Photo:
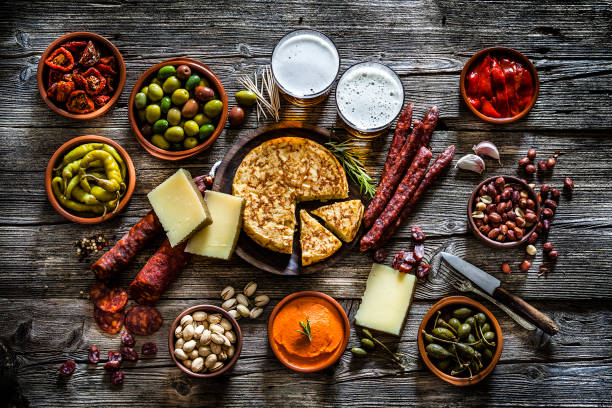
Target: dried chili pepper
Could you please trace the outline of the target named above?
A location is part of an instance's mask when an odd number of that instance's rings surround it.
[[[117,73],[111,66],[106,64],[100,63],[98,63],[95,67],[100,73],[105,74],[116,75]]]
[[[90,40],[87,44],[78,62],[81,65],[87,67],[91,67],[97,64],[100,58],[100,52],[92,41]]]
[[[71,70],[74,66],[74,59],[71,53],[65,47],[61,47],[52,52],[52,54],[45,60],[45,64],[51,68],[66,72]]]
[[[83,73],[78,75],[74,75],[74,78],[80,88],[84,89],[89,95],[96,95],[100,93],[106,86],[107,81],[105,77],[95,68],[90,68]]]
[[[84,90],[74,90],[70,95],[66,104],[67,109],[71,112],[76,113],[88,113],[94,111],[94,103],[87,95]]]

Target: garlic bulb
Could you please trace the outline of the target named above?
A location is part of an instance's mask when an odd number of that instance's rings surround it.
[[[467,154],[460,159],[455,166],[461,169],[473,171],[480,174],[485,170],[485,164],[484,160],[480,157],[474,154]]]
[[[496,146],[491,142],[487,141],[483,141],[475,146],[473,146],[473,150],[477,155],[482,156],[486,156],[497,160],[501,165],[499,152]]]

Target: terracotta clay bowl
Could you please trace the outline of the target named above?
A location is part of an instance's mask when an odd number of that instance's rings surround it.
[[[206,65],[196,60],[187,58],[174,58],[154,65],[142,74],[134,86],[129,98],[128,109],[128,114],[131,128],[141,146],[149,153],[153,156],[164,160],[175,161],[180,160],[194,156],[209,148],[223,131],[228,117],[228,102],[226,92],[222,84],[214,72]],[[149,82],[156,74],[161,67],[169,65],[181,65],[183,64],[188,65],[192,70],[208,80],[213,88],[219,96],[219,99],[223,102],[224,108],[213,133],[206,141],[190,149],[177,151],[165,150],[156,146],[147,139],[140,131],[136,117],[136,110],[134,104],[136,94],[143,88],[144,84]]]
[[[98,117],[107,112],[118,100],[123,90],[126,80],[126,67],[122,56],[116,46],[103,36],[89,32],[74,32],[65,35],[52,42],[45,50],[41,56],[37,70],[37,83],[40,95],[47,105],[55,112],[63,116],[74,119],[82,120],[86,120]],[[61,45],[69,41],[75,41],[78,40],[91,40],[98,45],[102,47],[114,56],[118,66],[119,72],[119,80],[115,90],[110,100],[102,107],[89,113],[81,114],[73,113],[59,106],[52,99],[48,97],[46,83],[48,75],[49,69],[45,61],[52,52]]]
[[[474,54],[466,63],[463,68],[460,75],[460,90],[462,98],[465,103],[472,112],[483,121],[494,124],[506,124],[514,122],[525,116],[532,108],[536,102],[539,94],[540,82],[537,71],[533,63],[524,55],[518,51],[511,48],[499,46],[494,46],[483,49]],[[468,102],[466,91],[466,79],[468,74],[475,63],[479,62],[486,53],[497,55],[506,55],[521,63],[525,69],[529,70],[533,79],[534,92],[531,102],[518,114],[512,117],[498,118],[489,117],[479,111]]]
[[[56,211],[65,218],[71,221],[82,224],[98,224],[114,217],[122,211],[129,201],[134,191],[136,179],[135,169],[132,161],[126,150],[117,143],[112,140],[105,137],[94,135],[84,135],[72,139],[65,143],[57,149],[49,161],[45,173],[45,187],[47,196],[49,201]],[[116,211],[107,214],[103,216],[87,217],[73,213],[61,206],[53,193],[51,186],[51,182],[53,175],[53,170],[61,161],[64,155],[74,148],[90,142],[107,143],[116,149],[125,162],[127,170],[127,180],[126,191],[119,204]]]
[[[273,310],[268,321],[268,338],[270,346],[275,355],[283,365],[295,371],[304,373],[320,371],[329,367],[337,362],[344,352],[348,344],[350,333],[350,325],[346,313],[340,304],[330,296],[321,292],[313,291],[297,292],[287,296],[278,303]],[[320,298],[330,303],[338,312],[342,318],[344,329],[344,337],[342,342],[338,348],[328,360],[317,365],[305,367],[295,364],[287,360],[280,352],[272,339],[272,333],[274,320],[281,309],[289,302],[299,297],[315,297]]]
[[[519,246],[528,240],[530,235],[534,233],[537,227],[537,222],[526,232],[521,240],[500,242],[490,239],[479,231],[472,216],[472,212],[474,211],[475,201],[481,188],[485,185],[490,183],[500,176],[495,176],[482,181],[473,191],[467,205],[467,210],[468,226],[471,231],[481,242],[490,247],[498,249],[511,248]],[[511,176],[501,176],[508,182],[519,184],[528,192],[530,198],[534,201],[536,206],[534,211],[539,218],[540,213],[540,205],[536,194],[530,186],[524,181],[518,178]]]
[[[219,307],[212,305],[203,304],[188,308],[178,315],[171,325],[169,335],[169,351],[173,361],[179,369],[189,376],[197,378],[212,378],[222,375],[233,367],[238,359],[242,349],[243,341],[243,337],[241,329],[237,321],[225,310]],[[231,322],[234,331],[236,335],[235,352],[234,356],[230,359],[225,361],[223,367],[218,371],[211,373],[195,373],[181,363],[174,354],[174,346],[176,339],[174,333],[176,328],[179,324],[182,317],[197,311],[203,311],[209,313],[218,313]]]
[[[458,386],[467,386],[477,384],[489,375],[494,369],[501,356],[503,345],[503,338],[501,328],[498,322],[492,313],[482,304],[470,298],[462,296],[451,296],[442,299],[433,305],[425,315],[419,327],[417,338],[419,352],[426,365],[436,376],[449,383]],[[422,333],[422,329],[430,333],[433,324],[433,320],[440,309],[449,310],[463,306],[468,307],[477,313],[480,312],[484,313],[491,325],[496,336],[496,347],[491,362],[478,373],[471,378],[467,377],[455,377],[445,373],[436,367],[427,354]]]

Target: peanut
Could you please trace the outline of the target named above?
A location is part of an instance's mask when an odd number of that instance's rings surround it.
[[[531,265],[531,262],[527,261],[529,260],[525,260],[521,263],[520,268],[520,269],[522,272],[526,272],[530,269]]]

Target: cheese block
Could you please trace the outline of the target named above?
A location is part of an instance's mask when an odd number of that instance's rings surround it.
[[[207,190],[204,195],[204,198],[213,221],[211,225],[206,226],[191,237],[188,242],[185,251],[191,253],[202,256],[217,258],[228,260],[232,255],[234,251],[242,225],[242,214],[244,206],[244,199],[223,193]]]
[[[325,226],[329,229],[345,242],[351,242],[355,237],[359,229],[364,211],[364,207],[360,199],[344,201],[320,207],[311,212],[325,221]]]
[[[400,336],[404,321],[411,304],[413,298],[416,281],[415,275],[402,273],[387,266],[374,263],[368,278],[365,291],[359,308],[355,317],[356,324],[363,327],[395,335]]]
[[[189,171],[180,168],[176,173],[159,185],[148,194],[148,198],[169,239],[170,245],[174,246],[184,241],[201,228],[212,223],[212,219],[202,195],[193,181]]]
[[[300,235],[300,241],[302,253],[302,265],[305,266],[315,263],[327,258],[335,253],[342,245],[341,241],[312,217],[304,210],[300,210],[300,217],[301,224]]]

